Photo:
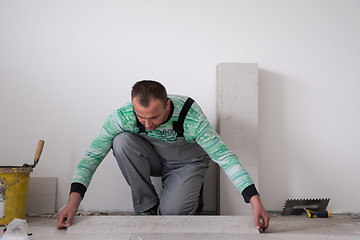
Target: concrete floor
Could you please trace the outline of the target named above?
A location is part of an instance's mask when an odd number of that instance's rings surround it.
[[[65,230],[60,230],[56,229],[56,218],[46,217],[27,217],[28,229],[28,233],[32,233],[30,240],[66,239],[91,240],[95,239],[122,240],[196,240],[204,239],[211,240],[234,240],[245,239],[249,240],[266,239],[288,239],[286,240],[300,239],[360,239],[360,216],[356,215],[334,215],[330,218],[326,219],[312,219],[308,218],[304,215],[300,216],[283,216],[272,214],[271,218],[270,227],[266,232],[261,234],[255,229],[252,217],[244,216],[76,216],[73,226]]]

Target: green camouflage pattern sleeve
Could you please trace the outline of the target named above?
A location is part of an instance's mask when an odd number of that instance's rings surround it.
[[[184,125],[184,135],[186,139],[190,142],[195,141],[203,148],[212,159],[215,162],[221,167],[238,190],[241,192],[247,187],[253,184],[253,182],[248,173],[240,163],[238,158],[235,154],[231,152],[219,135],[214,130],[211,126],[198,104],[194,102],[185,120]]]
[[[124,131],[129,131],[133,132],[137,129],[134,128],[134,117],[132,105],[127,104],[125,107],[119,109],[109,116],[105,122],[102,128],[97,136],[92,142],[84,154],[77,167],[73,176],[72,183],[76,182],[83,184],[87,188],[97,168],[108,153],[112,146],[112,140],[120,133]]]

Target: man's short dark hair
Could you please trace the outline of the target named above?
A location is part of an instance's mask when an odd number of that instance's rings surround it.
[[[132,88],[131,95],[131,100],[133,100],[135,96],[139,101],[142,106],[147,107],[149,106],[149,102],[152,100],[159,99],[164,104],[164,108],[166,106],[167,98],[167,93],[165,88],[161,83],[151,80],[143,80],[135,83]]]

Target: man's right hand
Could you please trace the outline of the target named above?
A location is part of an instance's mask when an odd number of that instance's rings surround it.
[[[68,203],[67,204],[62,210],[59,215],[58,217],[57,226],[58,229],[65,229],[71,226],[73,219],[73,218],[76,214],[78,210],[78,208],[82,199],[80,194],[75,192],[74,192],[70,194]]]

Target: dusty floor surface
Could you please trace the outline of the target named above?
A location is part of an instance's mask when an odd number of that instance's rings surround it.
[[[56,229],[56,217],[36,216],[27,217],[28,233],[33,233],[29,238],[30,240],[67,239],[90,240],[94,239],[123,240],[196,240],[204,239],[209,240],[217,240],[222,239],[226,240],[245,239],[249,240],[266,239],[343,239],[360,239],[360,216],[356,215],[333,215],[331,218],[325,219],[316,218],[312,219],[308,218],[304,215],[300,216],[282,216],[275,214],[271,214],[271,220],[269,229],[264,233],[260,234],[255,228],[253,218],[248,216],[119,216],[115,215],[109,216],[76,216],[73,226],[65,230],[60,230]],[[2,230],[0,236],[2,236]]]

